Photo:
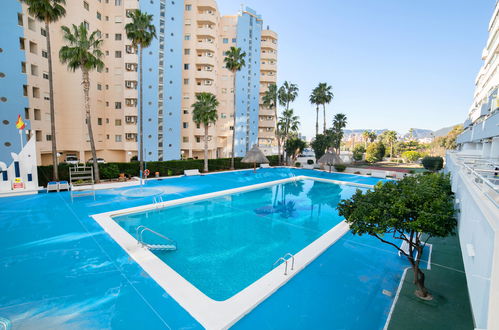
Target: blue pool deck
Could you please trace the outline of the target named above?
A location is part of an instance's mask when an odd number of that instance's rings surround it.
[[[0,317],[10,320],[14,329],[198,329],[202,326],[194,319],[151,278],[129,256],[89,215],[153,203],[154,196],[142,197],[129,197],[123,193],[131,187],[97,190],[95,196],[78,197],[72,202],[69,192],[0,198]],[[301,329],[305,328],[326,329],[383,329],[407,261],[398,257],[394,249],[366,236],[360,237],[347,234],[271,296],[233,326],[237,329]],[[253,171],[240,171],[202,176],[173,178],[148,181],[146,186],[161,189],[163,201],[283,179],[295,175],[302,175],[374,185],[379,179],[345,174],[282,168]],[[383,290],[390,291],[392,295],[383,294]]]

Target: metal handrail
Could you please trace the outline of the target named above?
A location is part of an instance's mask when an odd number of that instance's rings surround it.
[[[295,260],[294,255],[290,253],[286,253],[283,257],[281,257],[275,261],[273,265],[272,264],[272,269],[277,265],[275,264],[279,264],[281,261],[285,263],[285,270],[284,275],[287,275],[287,272],[288,262],[290,258],[292,262],[291,266],[291,270],[294,270],[294,266]],[[285,258],[288,257],[287,259]]]
[[[143,225],[141,225],[136,228],[136,231],[138,243],[142,245],[143,246],[148,244],[143,241],[143,233],[146,231],[148,231],[162,238],[167,240],[172,243],[175,247],[176,249],[177,245],[177,242],[172,239],[153,230]]]
[[[294,255],[290,253],[286,253],[288,254],[285,254],[283,258],[290,257],[292,261],[291,270],[294,270],[294,266],[295,260]]]
[[[281,257],[279,259],[275,261],[272,267],[273,269],[277,263],[278,264],[281,260],[282,261],[285,263],[285,270],[284,275],[287,275],[287,262],[288,262],[285,258]]]

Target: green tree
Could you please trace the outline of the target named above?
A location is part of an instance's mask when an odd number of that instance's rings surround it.
[[[57,143],[55,119],[54,91],[53,82],[53,69],[51,45],[50,24],[56,22],[61,18],[65,16],[66,12],[64,5],[66,4],[65,0],[23,0],[28,7],[28,13],[33,16],[39,21],[45,23],[48,70],[49,94],[49,106],[51,130],[51,150],[53,167],[53,180],[58,181],[59,179],[57,161]]]
[[[269,84],[267,89],[264,94],[262,98],[263,105],[269,109],[274,109],[275,121],[275,134],[277,142],[278,151],[278,155],[280,155],[280,149],[281,145],[280,142],[280,138],[278,122],[279,121],[278,114],[278,90],[276,84]],[[279,166],[281,164],[278,162]]]
[[[422,157],[421,153],[420,153],[417,151],[406,151],[401,154],[402,158],[407,162],[411,163],[415,162]]]
[[[453,128],[446,136],[437,138],[436,140],[438,141],[440,146],[448,150],[451,150],[456,149],[457,145],[456,140],[458,135],[460,135],[463,131],[463,125],[457,125],[453,127]]]
[[[296,161],[297,155],[301,153],[307,146],[306,142],[301,139],[297,137],[292,137],[286,141],[285,148],[286,153],[291,156],[291,162],[292,164]]]
[[[318,134],[312,142],[311,141],[311,146],[314,151],[316,160],[320,159],[325,153],[328,148],[330,147],[330,143],[331,143],[330,139],[327,135],[323,134]]]
[[[99,169],[97,161],[97,157],[94,137],[93,135],[89,94],[90,84],[89,72],[96,69],[101,71],[104,66],[102,59],[104,55],[100,48],[101,48],[103,40],[99,37],[101,32],[97,31],[89,33],[83,22],[78,26],[73,24],[71,29],[66,26],[62,26],[63,38],[67,44],[60,49],[59,54],[60,61],[64,64],[67,64],[68,69],[74,72],[80,68],[82,72],[82,81],[84,96],[84,105],[86,117],[86,121],[90,143],[96,183],[100,181]]]
[[[287,140],[295,135],[298,131],[300,124],[298,116],[294,115],[293,109],[287,109],[289,110],[284,110],[282,115],[278,124],[279,125],[280,137],[284,145],[286,144]]]
[[[435,157],[427,156],[423,158],[421,162],[425,169],[430,170],[428,171],[436,172],[442,169],[443,167],[444,161],[442,157],[438,156]]]
[[[232,72],[233,76],[233,110],[234,108],[233,117],[233,130],[232,139],[231,166],[231,170],[235,169],[234,168],[235,146],[236,125],[237,123],[236,108],[236,73],[241,70],[241,68],[245,66],[245,61],[246,53],[241,50],[241,48],[237,48],[232,46],[225,54],[224,62],[227,69]]]
[[[367,130],[362,133],[362,136],[365,141],[365,146],[367,150],[368,144],[370,141],[371,143],[375,141],[377,136],[375,132],[373,131],[369,131]]]
[[[331,86],[326,83],[320,83],[317,87],[318,100],[323,107],[323,133],[327,132],[326,131],[326,104],[328,104],[333,100],[334,96],[333,92],[332,91],[332,86]]]
[[[295,100],[298,95],[299,90],[297,85],[289,82],[285,81],[282,86],[278,90],[278,98],[279,104],[285,108],[284,112],[288,111],[290,110],[290,104]],[[288,134],[288,132],[279,132],[280,139],[280,143],[284,145]],[[281,161],[281,155],[279,155],[279,164]]]
[[[390,146],[390,158],[393,158],[394,146],[394,145],[397,140],[397,132],[392,130],[388,130],[390,131],[384,131],[381,135],[381,141],[385,144]]]
[[[320,92],[319,87],[315,87],[317,88],[314,88],[310,96],[309,95],[309,100],[311,104],[316,106],[316,137],[318,136],[319,124],[319,107],[321,104]]]
[[[336,154],[340,154],[340,148],[344,133],[343,130],[346,126],[347,122],[347,118],[346,115],[340,113],[335,115],[332,128],[329,130],[328,134],[330,135],[331,145],[334,149]]]
[[[433,237],[445,237],[454,233],[457,224],[449,176],[435,173],[427,175],[410,176],[398,181],[392,181],[376,185],[374,189],[363,192],[359,190],[348,200],[342,200],[338,205],[339,214],[345,218],[353,234],[358,235],[368,234],[393,247],[406,257],[411,264],[414,276],[414,282],[418,289],[415,295],[427,299],[432,299],[425,285],[425,276],[420,267],[423,250],[429,240]],[[408,249],[401,248],[397,240],[407,243]]]
[[[365,147],[363,145],[359,144],[360,145],[356,145],[353,150],[353,159],[356,161],[358,161],[362,160],[363,155],[366,151]]]
[[[211,93],[204,92],[196,95],[196,102],[192,105],[193,109],[193,120],[196,124],[203,125],[204,129],[204,172],[208,172],[208,128],[211,123],[215,124],[218,118],[217,112],[217,108],[219,104],[218,99],[217,101],[216,96]]]
[[[131,22],[125,25],[125,29],[127,36],[127,38],[131,40],[132,44],[139,54],[139,130],[139,149],[140,173],[143,173],[144,169],[144,159],[143,136],[143,49],[149,47],[156,36],[156,31],[153,22],[153,16],[142,12],[139,10],[135,10],[130,13]]]
[[[366,150],[366,161],[370,163],[372,163],[377,162],[382,160],[385,153],[385,147],[382,142],[374,142],[370,144],[369,145]]]

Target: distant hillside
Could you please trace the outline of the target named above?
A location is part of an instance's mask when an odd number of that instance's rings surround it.
[[[443,136],[450,132],[455,125],[450,126],[442,128],[434,131],[427,129],[413,128],[413,138],[418,139],[430,138],[434,137]],[[364,131],[368,130],[369,131],[374,131],[377,135],[381,134],[388,129],[344,129],[344,136],[347,140],[351,134],[355,134],[357,136],[361,135]],[[402,134],[398,132],[402,138],[409,138],[409,132]]]
[[[452,129],[454,126],[458,125],[458,124],[442,128],[438,130],[434,131],[434,136],[436,137],[440,136],[444,136],[448,134]]]

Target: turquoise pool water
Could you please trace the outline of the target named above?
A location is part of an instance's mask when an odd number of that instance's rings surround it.
[[[337,203],[342,199],[350,197],[358,188],[353,186],[332,184],[314,180],[302,180],[272,186],[151,211],[125,215],[113,218],[133,236],[138,225],[144,225],[175,240],[178,246],[176,251],[154,252],[158,257],[209,297],[216,300],[226,300],[260,278],[271,270],[274,262],[287,253],[295,254],[343,220],[336,211]],[[160,243],[157,237],[143,236],[154,243]]]

